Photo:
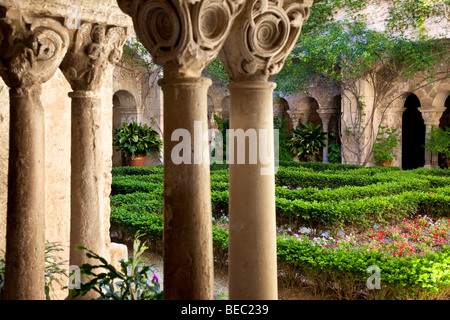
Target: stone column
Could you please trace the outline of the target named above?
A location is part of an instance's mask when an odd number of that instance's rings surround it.
[[[97,260],[87,259],[85,250],[76,250],[77,246],[81,245],[106,258],[108,257],[105,246],[103,216],[101,206],[103,189],[101,163],[102,141],[101,105],[100,90],[108,70],[121,58],[123,44],[126,39],[126,29],[119,27],[108,27],[103,25],[84,23],[73,35],[73,40],[66,56],[60,67],[74,91],[68,94],[72,101],[71,150],[71,224],[70,247],[70,265],[80,266],[85,263],[98,264]],[[89,294],[81,298],[86,299],[94,298],[96,294]]]
[[[274,175],[273,122],[273,98],[272,94],[275,84],[268,81],[269,76],[275,74],[282,68],[284,61],[298,38],[303,22],[307,19],[312,1],[265,1],[251,0],[246,2],[244,9],[237,19],[227,40],[220,53],[220,57],[232,81],[228,87],[230,91],[230,130],[230,143],[234,142],[230,149],[235,151],[234,157],[230,157],[230,178],[229,217],[230,221],[229,248],[229,281],[230,299],[277,299],[277,270]],[[245,136],[249,137],[247,145]]]
[[[159,83],[164,93],[164,125],[165,129],[164,142],[164,215],[164,263],[165,299],[212,299],[214,294],[213,272],[211,208],[207,109],[207,92],[212,80],[205,78],[187,78],[176,80],[161,79]],[[188,135],[182,137],[184,142],[190,137],[187,147],[180,152],[176,145],[181,145],[181,138],[175,133],[181,129]]]
[[[200,77],[205,66],[216,57],[228,34],[234,18],[242,7],[243,0],[170,1],[118,0],[119,5],[123,11],[131,16],[137,34],[140,40],[149,51],[155,63],[163,66],[164,78],[158,82],[164,93],[164,276],[164,298],[168,300],[177,299],[213,299],[213,268],[210,184],[207,105],[207,89],[212,81]]]
[[[0,28],[3,34],[0,52],[1,62],[1,76],[10,88],[10,138],[8,184],[7,226],[5,279],[4,290],[2,298],[14,300],[34,300],[45,299],[44,287],[45,259],[45,157],[44,111],[40,99],[42,85],[54,75],[67,49],[68,35],[59,23],[54,20],[46,18],[38,18],[34,19],[24,16],[18,11],[8,11],[0,23]]]
[[[388,113],[390,119],[390,125],[392,129],[396,129],[398,134],[399,134],[398,139],[398,145],[392,150],[393,154],[398,155],[394,159],[392,163],[393,166],[397,166],[401,168],[402,166],[402,160],[403,156],[402,152],[403,136],[403,124],[402,117],[407,108],[403,107],[404,103],[403,99],[394,104],[390,109]]]
[[[433,127],[438,127],[440,119],[442,115],[445,110],[445,106],[444,108],[428,106],[423,106],[418,109],[421,113],[424,120],[424,123],[426,127],[426,133],[425,142],[429,139],[431,131]],[[438,159],[437,154],[434,154],[430,151],[425,150],[425,163],[424,168],[432,168],[434,163],[438,164],[437,163]],[[433,159],[433,155],[435,158],[437,159]]]
[[[325,131],[326,137],[326,144],[324,148],[323,149],[323,163],[329,163],[328,156],[328,150],[329,140],[328,136],[329,130],[329,122],[332,116],[336,113],[336,109],[318,109],[317,113],[318,112],[322,122],[323,128],[324,133]]]

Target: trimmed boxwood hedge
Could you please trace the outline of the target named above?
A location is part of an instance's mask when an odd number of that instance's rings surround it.
[[[335,231],[347,226],[364,228],[417,214],[440,216],[450,216],[450,169],[420,169],[401,171],[393,167],[376,167],[366,168],[358,166],[316,163],[304,163],[288,162],[281,164],[276,175],[276,206],[278,223],[317,228],[328,228]],[[368,264],[380,266],[383,276],[383,285],[387,285],[384,291],[377,291],[379,296],[411,297],[418,294],[426,298],[450,288],[447,269],[450,259],[448,249],[432,254],[410,258],[398,258],[387,260],[373,253],[343,252],[338,254],[299,246],[293,239],[278,237],[278,260],[286,274],[290,269],[308,276],[315,281],[321,281],[320,286],[333,285],[333,290],[338,286],[343,298],[351,298],[358,292],[370,295],[375,291],[367,292],[365,282],[368,276],[366,272]],[[163,166],[150,168],[138,168],[122,167],[113,169],[111,204],[111,224],[134,235],[137,231],[145,234],[155,244],[162,242],[163,218]],[[211,194],[213,217],[218,218],[228,214],[228,171],[226,165],[211,165]],[[216,262],[225,265],[228,248],[228,233],[223,229],[213,225],[213,243]],[[413,271],[401,272],[407,269]]]

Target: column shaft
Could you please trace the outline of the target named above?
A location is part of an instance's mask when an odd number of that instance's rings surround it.
[[[166,79],[158,81],[164,94],[164,180],[164,298],[168,300],[181,299],[207,300],[212,299],[214,294],[213,271],[212,225],[210,185],[210,170],[208,157],[202,157],[205,153],[209,156],[207,117],[207,91],[212,81],[205,78]],[[179,128],[188,133],[189,137],[174,137],[172,142],[172,135]],[[187,147],[180,153],[173,151],[174,147],[180,144],[187,143]],[[179,163],[173,158],[182,156],[189,158],[186,162]]]
[[[424,167],[427,168],[432,168],[432,162],[431,164],[432,156],[432,152],[427,150],[425,150],[425,163]],[[426,127],[426,134],[425,141],[429,139],[432,126],[427,124]]]
[[[105,247],[103,229],[103,222],[100,209],[99,181],[100,177],[98,162],[100,158],[99,151],[100,144],[97,129],[99,126],[99,116],[101,100],[91,92],[87,91],[75,91],[68,94],[72,98],[71,173],[71,224],[70,255],[70,264],[80,266],[85,263],[99,264],[87,258],[85,250],[75,250],[76,246],[82,245],[100,255],[105,256]],[[86,295],[83,299],[90,299]]]
[[[229,249],[229,281],[230,299],[277,299],[277,266],[276,243],[275,196],[274,161],[272,95],[275,84],[264,81],[251,81],[249,82],[237,82],[229,85],[230,95],[230,129],[240,129],[250,134],[254,129],[257,135],[258,147],[257,164],[250,164],[250,152],[255,149],[246,142],[235,142],[235,155],[239,156],[237,149],[238,143],[245,143],[246,163],[238,163],[236,157],[230,160],[229,195],[229,216],[230,226]],[[269,138],[265,145],[261,145],[260,129],[265,130]],[[262,160],[259,156],[263,148],[267,148],[267,155],[271,155],[268,162]],[[263,174],[263,170],[269,170],[271,174]]]
[[[8,180],[7,232],[4,298],[14,300],[32,300],[45,299],[44,288],[45,256],[45,180],[44,115],[43,108],[40,102],[40,87],[32,89],[26,94],[17,94],[14,90],[10,90],[10,142]]]

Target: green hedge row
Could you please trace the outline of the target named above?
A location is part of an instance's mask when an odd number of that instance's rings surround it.
[[[317,202],[319,201],[292,200],[281,198],[276,198],[276,206],[277,214],[282,223],[294,224],[299,227],[306,224],[314,228],[330,228],[334,229],[346,226],[365,227],[369,227],[376,223],[385,223],[393,219],[403,218],[413,214],[431,214],[441,216],[450,216],[450,187],[435,189],[436,192],[410,191],[403,192],[399,194],[388,196],[373,196],[365,198],[357,198],[349,200]]]
[[[448,170],[413,170],[406,172],[387,168],[359,168],[339,166],[333,171],[328,164],[300,165],[290,163],[278,171],[277,176],[286,179],[276,189],[276,205],[278,219],[284,222],[314,226],[338,228],[345,224],[367,226],[373,223],[420,213],[442,216],[450,216],[450,187]],[[379,296],[398,298],[435,297],[449,289],[450,283],[448,270],[450,265],[450,249],[446,247],[441,251],[430,254],[405,258],[387,258],[374,251],[366,252],[360,250],[342,251],[332,251],[290,238],[278,237],[277,242],[278,259],[284,274],[304,274],[319,288],[329,287],[345,298],[354,298],[362,292],[369,296],[375,293]],[[125,168],[114,169],[111,202],[111,224],[119,227],[133,235],[137,232],[145,233],[147,238],[156,244],[161,244],[163,227],[163,197],[162,168]],[[218,217],[228,213],[228,171],[222,166],[217,166],[211,172],[211,195],[214,214]],[[213,243],[216,262],[226,264],[228,248],[228,231],[213,224]],[[367,291],[366,283],[368,276],[366,271],[369,265],[380,266],[382,290]],[[322,184],[313,181],[310,186],[295,190],[282,187],[287,179],[297,182],[308,176],[312,179],[320,180]],[[294,178],[298,174],[303,178]]]

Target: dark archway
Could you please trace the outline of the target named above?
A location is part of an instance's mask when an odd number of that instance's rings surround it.
[[[440,120],[440,127],[443,128],[447,126],[450,126],[450,95],[446,98],[445,103],[445,105],[446,109],[443,114]]]
[[[313,98],[311,98],[310,101],[310,114],[307,122],[311,122],[312,123],[316,126],[320,125],[322,122],[318,112],[319,106],[318,102]]]
[[[420,106],[420,102],[416,95],[412,94],[406,99],[404,107],[407,109],[403,112],[402,125],[402,167],[404,170],[413,169],[424,166],[425,162],[425,151],[424,149],[426,128],[420,111],[418,109]]]

